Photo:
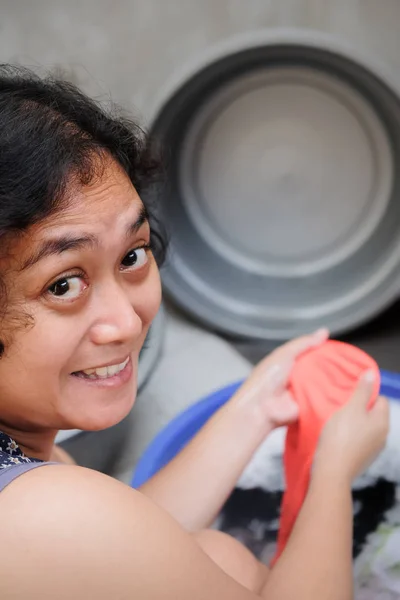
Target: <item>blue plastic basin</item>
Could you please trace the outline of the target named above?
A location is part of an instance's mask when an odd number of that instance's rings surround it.
[[[239,381],[217,391],[194,404],[174,418],[154,439],[147,448],[138,463],[131,483],[132,487],[138,488],[171,460],[192,438],[215,412],[224,405],[243,382]],[[381,370],[381,394],[393,400],[400,400],[400,375]]]

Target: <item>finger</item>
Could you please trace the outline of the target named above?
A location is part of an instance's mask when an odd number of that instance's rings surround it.
[[[389,418],[389,402],[387,398],[383,396],[378,396],[378,397],[371,410],[374,414],[378,413],[385,418]]]
[[[269,393],[277,394],[284,389],[287,385],[290,374],[293,367],[293,361],[285,357],[284,358],[273,364],[269,368],[266,372],[266,382],[268,383],[268,387]]]
[[[310,349],[318,346],[325,342],[329,336],[329,330],[325,328],[322,328],[311,334],[300,337],[290,341],[280,347],[279,352],[283,352],[288,356],[293,359],[297,358],[301,354]]]
[[[390,414],[389,401],[385,397],[379,396],[377,399],[375,404],[369,413],[370,423],[373,427],[375,432],[381,435],[382,444],[384,445],[387,440],[390,430]]]
[[[390,428],[390,405],[388,399],[382,396],[381,395],[378,399],[378,410],[382,419],[385,429],[386,437],[388,436]]]
[[[376,376],[375,371],[370,370],[363,373],[360,378],[357,385],[352,397],[352,402],[357,405],[367,408],[370,404],[371,400],[373,399],[374,387]]]

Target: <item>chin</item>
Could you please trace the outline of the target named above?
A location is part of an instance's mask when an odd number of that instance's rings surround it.
[[[86,395],[85,400],[77,405],[77,399],[69,405],[68,416],[65,420],[68,420],[68,427],[63,426],[62,429],[77,429],[85,431],[97,431],[109,428],[121,422],[130,412],[135,402],[137,393],[136,378],[132,378],[130,384],[122,390],[91,390]]]
[[[135,398],[130,400],[129,406],[120,406],[106,412],[101,415],[97,415],[93,419],[93,415],[83,420],[81,424],[78,428],[85,431],[98,431],[110,428],[118,424],[126,417],[127,417],[135,402]]]

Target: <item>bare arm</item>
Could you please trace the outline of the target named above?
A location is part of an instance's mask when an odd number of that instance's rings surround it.
[[[232,491],[242,472],[256,450],[271,429],[257,410],[249,410],[248,406],[233,401],[221,408],[209,421],[200,432],[173,461],[139,489],[142,492],[166,510],[188,531],[196,531],[210,526]]]
[[[368,373],[361,378],[358,386],[349,402],[331,418],[324,429],[319,445],[313,471],[310,489],[287,546],[263,590],[265,596],[282,600],[314,598],[330,600],[351,600],[353,596],[352,561],[352,516],[351,483],[379,453],[384,447],[388,430],[388,403],[382,398],[378,399],[372,409],[368,408],[373,391],[373,373]],[[297,592],[293,587],[294,582]]]
[[[213,521],[231,492],[245,467],[261,443],[273,428],[289,423],[297,418],[297,406],[286,391],[287,381],[296,357],[305,351],[324,342],[328,334],[324,329],[312,335],[302,337],[283,345],[259,363],[245,383],[227,404],[218,411],[180,454],[141,488],[142,492],[171,514],[187,531],[195,531],[209,526]]]
[[[347,600],[340,585],[322,585],[319,567],[326,577],[337,573],[330,565],[333,560],[337,568],[345,567],[345,578],[350,568],[342,562],[336,562],[336,555],[344,550],[348,558],[348,522],[343,529],[343,519],[348,520],[348,505],[338,497],[339,505],[329,516],[321,508],[330,496],[325,484],[316,484],[306,503],[291,547],[285,556],[286,565],[277,566],[270,586],[257,595],[245,589],[224,573],[206,556],[192,538],[167,514],[141,494],[101,474],[83,468],[50,466],[34,470],[18,479],[1,493],[0,508],[3,515],[9,516],[0,523],[2,542],[10,555],[18,555],[18,561],[0,561],[0,575],[3,599],[24,600],[28,598],[55,598],[59,600],[84,597],[105,600],[111,598],[153,600],[249,600],[261,597],[271,600],[308,600],[317,596],[319,600]],[[338,543],[322,545],[330,533]],[[335,532],[339,529],[345,538],[344,543]],[[312,590],[318,590],[318,595],[311,594]],[[320,536],[318,531],[327,527]]]
[[[351,600],[353,596],[352,553],[352,541],[353,521],[350,483],[343,478],[333,478],[328,476],[318,476],[313,480],[308,495],[287,546],[276,566],[272,571],[263,592],[266,598],[283,600],[302,599]]]
[[[47,466],[30,472],[19,478],[1,493],[0,512],[9,517],[0,521],[0,533],[3,543],[10,555],[18,555],[18,561],[0,561],[1,598],[5,600],[25,600],[29,598],[56,598],[60,600],[83,598],[134,600],[249,600],[257,597],[237,583],[216,566],[195,541],[166,513],[141,494],[120,483],[97,472],[70,466]]]

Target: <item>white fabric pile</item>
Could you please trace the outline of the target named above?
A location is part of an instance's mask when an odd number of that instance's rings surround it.
[[[284,489],[284,481],[282,467],[282,459],[286,432],[283,428],[273,432],[259,448],[240,479],[238,485],[244,489],[259,487],[267,491],[276,491]],[[400,401],[394,400],[390,402],[390,430],[385,450],[371,466],[364,475],[355,482],[354,488],[359,489],[367,486],[380,478],[384,478],[389,481],[400,484]]]

